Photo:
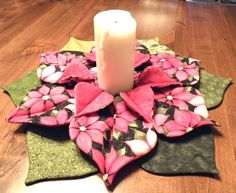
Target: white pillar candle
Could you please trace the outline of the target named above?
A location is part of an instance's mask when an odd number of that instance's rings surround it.
[[[118,93],[122,91],[127,91],[133,88],[134,78],[134,62],[135,52],[136,30],[136,22],[135,20],[128,11],[120,10],[109,10],[98,13],[94,18],[94,31],[95,37],[96,57],[98,80],[99,87],[103,89],[112,94]]]

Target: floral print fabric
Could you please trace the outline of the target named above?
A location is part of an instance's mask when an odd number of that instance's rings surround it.
[[[69,124],[69,133],[70,137],[84,153],[88,154],[96,163],[103,176],[104,181],[109,185],[111,185],[115,176],[120,169],[130,162],[146,154],[152,150],[157,143],[157,133],[166,135],[168,137],[177,137],[185,134],[203,125],[212,125],[211,121],[207,119],[208,115],[203,97],[200,92],[192,86],[198,83],[199,79],[199,67],[197,61],[176,56],[171,52],[167,54],[159,53],[151,54],[148,48],[139,42],[136,47],[136,51],[135,66],[136,70],[135,79],[135,87],[131,90],[127,92],[121,92],[115,98],[98,87],[96,74],[93,70],[95,66],[94,49],[87,54],[72,52],[62,52],[46,54],[42,55],[40,65],[37,72],[38,76],[44,84],[41,87],[31,90],[16,110],[12,113],[8,119],[11,122],[35,123],[48,126],[53,126]],[[56,86],[50,86],[46,83],[54,83]]]

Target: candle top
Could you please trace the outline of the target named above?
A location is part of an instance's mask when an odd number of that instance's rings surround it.
[[[128,32],[132,29],[135,29],[136,27],[136,23],[135,19],[131,16],[130,12],[123,10],[106,10],[108,11],[103,11],[95,15],[94,20],[95,25],[101,26],[104,30],[104,28],[111,33],[114,32],[119,33],[123,33]]]

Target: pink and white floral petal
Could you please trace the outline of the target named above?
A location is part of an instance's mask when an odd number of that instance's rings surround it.
[[[181,110],[176,109],[174,113],[174,119],[176,122],[176,123],[185,127],[188,127],[190,123],[191,119],[191,115],[190,117],[189,112]]]
[[[107,122],[101,121],[96,121],[96,122],[89,125],[88,128],[88,129],[95,130],[99,130],[103,132],[109,129],[110,129],[106,123]]]
[[[54,103],[52,102],[53,101],[48,100],[44,101],[44,110],[46,111],[54,107]]]
[[[28,96],[31,98],[38,98],[42,97],[42,93],[41,93],[37,91],[30,91],[29,93],[28,91]]]
[[[174,95],[174,99],[185,101],[188,101],[194,98],[196,96],[189,92],[181,92],[183,93],[176,94]]]
[[[58,62],[57,58],[55,54],[46,54],[45,56],[47,63],[57,63]]]
[[[162,71],[169,75],[174,75],[177,71],[177,69],[175,68],[168,68],[170,69],[166,69]]]
[[[77,120],[80,125],[87,126],[95,123],[99,120],[99,116],[95,113],[93,113],[87,116],[82,116],[77,119],[79,120]]]
[[[104,168],[105,162],[104,164],[105,160],[104,155],[99,150],[93,149],[92,150],[92,157],[93,159],[96,163],[101,173],[104,173]]]
[[[72,119],[69,126],[69,133],[70,139],[74,141],[77,137],[80,131],[78,128],[79,127],[77,123],[74,119],[73,117]]]
[[[129,122],[135,121],[138,117],[138,115],[133,112],[129,110],[124,112],[120,114],[119,113],[119,117],[124,119],[128,121]]]
[[[148,144],[151,149],[155,147],[157,143],[157,135],[152,129],[148,129],[146,136],[146,140]]]
[[[64,94],[58,94],[60,95],[56,95],[50,96],[50,97],[55,104],[58,104],[67,100],[68,99],[70,98],[66,95]]]
[[[55,66],[47,66],[47,67],[43,69],[40,77],[38,78],[44,79],[49,76],[55,73],[56,71],[56,70]]]
[[[45,110],[44,101],[45,100],[40,99],[42,100],[38,100],[36,103],[32,104],[31,108],[30,109],[30,114],[33,115],[37,113],[43,112]]]
[[[57,125],[57,121],[55,117],[47,116],[42,116],[44,117],[40,117],[40,121],[42,125],[49,126],[53,126]]]
[[[135,140],[126,141],[125,143],[130,147],[132,151],[136,156],[143,155],[149,152],[151,148],[150,147],[147,143],[147,142],[143,140],[133,139]]]
[[[203,97],[201,96],[195,96],[195,97],[188,101],[188,103],[189,103],[194,106],[204,105],[205,103],[205,101]]]
[[[154,120],[153,125],[154,123],[154,128],[157,129],[157,128],[165,123],[169,117],[169,115],[157,114],[154,116],[153,122]]]
[[[194,110],[194,114],[195,113],[202,116],[202,117],[206,118],[210,117],[209,116],[207,109],[205,105],[199,105],[201,106],[197,106]]]
[[[30,98],[24,102],[22,106],[26,108],[31,108],[31,106],[41,100],[43,99],[40,98]]]
[[[80,131],[76,139],[76,143],[81,150],[85,153],[87,154],[91,151],[92,147],[92,140],[90,136],[85,132],[81,131],[81,133]]]
[[[57,62],[59,65],[66,65],[67,59],[68,58],[64,55],[59,53],[58,55]]]
[[[41,88],[40,87],[38,91],[43,95],[48,95],[50,90],[51,89],[47,86],[43,85]]]
[[[69,117],[67,111],[64,109],[62,110],[58,113],[56,117],[57,119],[58,124],[61,125],[66,124],[68,120]]]
[[[129,125],[128,121],[122,118],[117,117],[115,120],[115,122],[113,127],[115,130],[122,131],[122,132],[127,133],[128,131],[128,125],[129,127],[128,123]]]
[[[116,151],[115,150],[113,146],[111,146],[111,149],[109,155],[108,153],[105,159],[105,169],[108,173],[110,171],[110,167],[111,167],[113,162],[117,159],[118,156]]]
[[[65,90],[65,87],[59,86],[55,87],[50,90],[50,96],[62,94]]]
[[[179,81],[183,81],[188,79],[188,75],[185,71],[179,70],[178,70],[175,75],[176,77]]]
[[[189,109],[187,104],[185,104],[187,103],[181,100],[173,100],[173,102],[172,102],[174,106],[175,106],[182,110],[188,110]]]
[[[61,78],[62,74],[63,73],[59,71],[55,73],[50,75],[43,79],[42,80],[49,83],[57,83],[57,81]]]
[[[104,135],[103,131],[101,131],[97,129],[95,130],[94,128],[94,130],[87,128],[86,133],[89,135],[93,142],[99,143],[99,144],[103,145]]]
[[[26,123],[30,122],[30,119],[28,114],[26,115],[19,115],[11,114],[7,119],[8,122],[15,123]]]
[[[199,71],[195,69],[185,69],[185,70],[189,75],[194,77],[195,76],[199,75]]]

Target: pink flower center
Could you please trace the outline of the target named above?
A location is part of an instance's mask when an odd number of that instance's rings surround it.
[[[164,58],[159,61],[161,62],[165,62],[167,60]]]
[[[168,100],[173,100],[173,96],[169,95],[165,98]]]
[[[49,95],[45,95],[41,98],[44,100],[47,100],[51,97]]]
[[[178,70],[180,70],[180,71],[184,69],[181,65],[179,68],[178,66]]]
[[[86,131],[86,127],[82,126],[80,126],[79,129],[81,131]]]

